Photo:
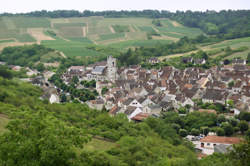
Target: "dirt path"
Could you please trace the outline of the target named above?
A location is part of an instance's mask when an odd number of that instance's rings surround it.
[[[116,33],[112,26],[109,26],[109,28],[112,34],[113,32],[113,34]]]
[[[59,52],[60,54],[63,58],[67,58],[67,57],[63,52]]]
[[[0,51],[4,49],[5,47],[16,46],[20,46],[29,45],[36,44],[36,42],[28,42],[24,43],[18,42],[9,42],[11,43],[6,43],[0,44]]]
[[[134,28],[133,28],[131,24],[129,26],[130,32],[136,32]]]
[[[156,28],[153,26],[151,27],[158,33],[160,33],[160,31]]]
[[[86,27],[82,27],[83,38],[84,37],[86,37]]]
[[[153,36],[153,39],[160,40],[168,40],[175,41],[175,42],[179,40],[180,39],[172,37],[166,36]]]
[[[36,39],[39,44],[41,44],[39,43],[43,40],[55,40],[55,39],[51,37],[44,34],[44,29],[42,28],[28,28],[27,31],[30,35]]]

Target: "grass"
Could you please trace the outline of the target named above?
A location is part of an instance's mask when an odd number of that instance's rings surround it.
[[[150,26],[141,26],[138,28],[142,31],[149,32],[149,33],[154,32],[155,34],[155,30]]]
[[[54,26],[55,28],[59,29],[63,27],[81,27],[86,26],[86,23],[55,23]]]
[[[128,40],[130,41],[126,41],[118,43],[117,43],[110,45],[111,47],[120,49],[124,49],[132,47],[143,47],[141,46],[148,47],[153,46],[159,44],[167,44],[173,42],[169,40]]]
[[[50,26],[50,22],[47,18],[35,17],[27,17],[20,16],[16,17],[11,17],[7,18],[10,19],[14,24],[16,28],[49,28]]]
[[[16,39],[20,42],[36,42],[36,41],[31,35],[27,34],[23,34],[16,36]]]
[[[61,39],[57,39],[57,40],[44,41],[43,40],[41,44],[46,46],[47,47],[55,49],[63,52],[66,56],[70,57],[74,57],[79,56],[79,57],[94,56],[98,56],[102,54],[98,52],[87,48],[87,46],[88,46],[92,45],[87,43],[83,44],[83,42],[71,41],[66,41]]]
[[[0,135],[4,133],[3,132],[7,131],[6,130],[6,128],[5,128],[9,120],[7,117],[3,116],[3,114],[0,114]]]
[[[0,40],[0,43],[4,43],[15,42],[15,40],[11,39],[7,39],[9,40]]]
[[[130,30],[129,31],[129,26],[125,25],[112,25],[112,26],[116,33],[129,32]]]
[[[125,36],[124,33],[117,33],[113,34],[108,34],[100,35],[100,40],[98,41],[108,40],[112,39],[123,38]]]
[[[87,38],[82,37],[80,38],[67,38],[71,41],[76,42],[80,42],[86,44],[93,44],[93,42]]]
[[[106,151],[116,146],[116,144],[112,142],[102,140],[94,138],[90,141],[90,142],[85,145],[84,148],[85,149],[89,151]]]

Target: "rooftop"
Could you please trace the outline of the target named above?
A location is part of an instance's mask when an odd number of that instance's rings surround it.
[[[202,142],[207,142],[214,143],[229,144],[237,144],[241,142],[241,139],[236,137],[229,137],[213,136],[207,136],[203,138],[199,141]]]

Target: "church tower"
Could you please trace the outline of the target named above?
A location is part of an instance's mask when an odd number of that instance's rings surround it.
[[[114,81],[118,78],[116,78],[117,76],[117,67],[116,58],[111,57],[113,56],[108,56],[107,61],[107,78],[111,81],[113,82]]]

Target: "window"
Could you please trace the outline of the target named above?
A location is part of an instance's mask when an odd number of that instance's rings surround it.
[[[213,146],[216,146],[216,144],[213,144]]]
[[[207,143],[207,146],[210,146],[210,143]]]

